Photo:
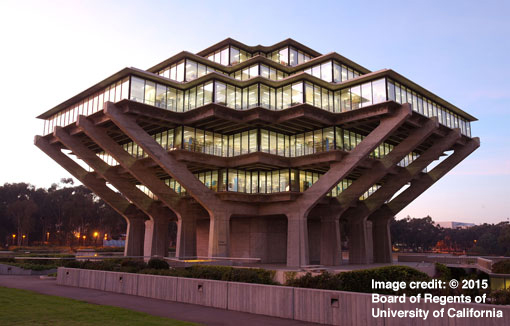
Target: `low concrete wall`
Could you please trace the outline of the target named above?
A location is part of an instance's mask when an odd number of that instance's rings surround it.
[[[294,307],[292,299],[294,295],[294,289],[290,287],[275,286],[243,283],[228,282],[228,309],[231,310],[246,312],[290,319],[294,319]]]
[[[227,309],[227,300],[228,282],[198,279],[182,278],[178,278],[177,287],[177,301],[187,303],[208,306],[218,308]]]
[[[231,310],[291,319],[322,324],[367,326],[390,325],[396,326],[419,325],[435,326],[440,325],[453,326],[464,325],[468,326],[481,325],[503,326],[510,325],[510,306],[501,306],[474,304],[448,304],[444,306],[431,303],[384,303],[374,304],[370,294],[277,286],[162,276],[64,268],[58,269],[57,284],[62,285],[90,288],[159,299],[195,304]],[[411,310],[422,309],[430,311],[445,309],[445,318],[434,318],[430,316],[425,320],[418,318],[394,318],[388,317],[372,318],[372,309],[382,309]],[[460,309],[490,310],[494,308],[503,310],[503,318],[448,318],[446,314],[449,308]]]

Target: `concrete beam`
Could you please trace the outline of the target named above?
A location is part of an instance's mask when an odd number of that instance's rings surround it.
[[[34,143],[39,148],[60,165],[89,189],[101,198],[125,219],[128,225],[127,230],[127,237],[125,246],[124,255],[131,256],[143,256],[143,244],[144,240],[143,229],[143,222],[147,216],[132,204],[119,194],[108,188],[103,180],[96,178],[95,174],[87,171],[75,162],[54,145],[50,145],[43,137],[36,136]]]
[[[152,221],[145,225],[145,232],[146,238],[144,250],[144,256],[154,255],[161,256],[166,256],[168,252],[168,243],[164,244],[163,241],[167,240],[168,226],[168,221],[172,218],[176,218],[174,213],[170,210],[161,206],[161,205],[149,197],[134,185],[125,179],[121,177],[107,164],[103,161],[93,152],[86,147],[76,138],[69,135],[63,128],[56,127],[54,134],[62,144],[72,151],[83,160],[100,175],[109,182],[148,216]],[[148,232],[155,232],[152,239],[148,238]],[[162,227],[161,232],[157,227]],[[163,227],[166,222],[166,228]]]
[[[303,194],[291,207],[291,210],[305,209],[306,214],[316,205],[319,200],[323,197],[337,184],[342,180],[353,170],[377,147],[388,137],[395,131],[410,117],[412,112],[409,104],[404,104],[398,108],[394,114],[382,119],[377,127],[368,135],[364,139],[364,140],[339,162],[332,163],[330,169],[315,183],[308,189]]]
[[[416,129],[406,138],[399,144],[386,156],[377,162],[375,166],[364,174],[345,190],[336,197],[342,206],[344,211],[351,206],[351,204],[358,200],[368,189],[380,180],[397,164],[407,155],[411,152],[431,135],[439,126],[437,118],[434,118],[426,121],[422,126]]]
[[[178,207],[180,199],[179,195],[148,169],[139,161],[128,153],[109,136],[105,129],[94,125],[86,116],[78,116],[77,125],[82,129],[85,134],[110,155],[126,170],[141,183],[145,185],[149,190],[157,196],[160,201],[170,209],[179,217]]]
[[[410,186],[395,198],[388,203],[387,206],[394,215],[399,212],[415,199],[456,166],[480,146],[480,142],[479,138],[473,138],[467,142],[465,146],[456,146],[453,153],[433,169],[429,172],[412,181]]]

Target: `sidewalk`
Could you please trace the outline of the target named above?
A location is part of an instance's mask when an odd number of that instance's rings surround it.
[[[97,304],[115,306],[147,313],[153,315],[171,318],[213,326],[218,325],[241,325],[245,326],[274,325],[319,325],[310,323],[266,316],[232,311],[201,306],[160,300],[136,296],[127,295],[82,288],[62,286],[57,285],[55,280],[42,280],[37,276],[22,276],[0,275],[0,286],[14,288],[29,290],[43,294],[65,297]]]

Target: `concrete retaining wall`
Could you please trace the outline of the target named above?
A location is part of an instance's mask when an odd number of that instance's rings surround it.
[[[426,303],[415,304],[409,303],[373,304],[370,294],[277,286],[174,277],[64,268],[58,269],[57,284],[89,288],[153,298],[201,305],[230,310],[239,311],[323,324],[367,326],[390,325],[398,326],[417,325],[435,326],[440,325],[452,326],[465,325],[469,326],[480,325],[504,326],[510,324],[510,306],[500,306],[473,304],[449,304],[445,306]],[[429,316],[427,320],[416,318],[372,318],[372,311],[375,308],[385,309],[412,310],[419,308],[430,311],[453,308],[457,309],[470,308],[477,310],[489,310],[494,308],[503,310],[503,318],[436,318]]]

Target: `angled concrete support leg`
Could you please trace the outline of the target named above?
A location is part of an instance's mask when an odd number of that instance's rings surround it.
[[[144,256],[144,231],[145,227],[144,222],[146,221],[142,218],[138,218],[129,217],[127,220],[127,232],[124,253],[125,256]]]
[[[145,235],[144,256],[155,256],[164,257],[168,255],[168,249],[169,245],[168,236],[168,231],[169,219],[165,219],[157,219],[147,220],[145,223]]]
[[[341,264],[341,244],[340,231],[339,218],[336,216],[325,216],[321,218],[321,247],[320,264],[327,266],[336,266]]]
[[[288,226],[287,239],[287,266],[294,267],[299,267],[309,265],[309,256],[308,233],[307,217],[303,214],[295,213],[287,215]]]
[[[225,213],[218,212],[210,218],[209,238],[208,257],[229,257],[230,235],[230,215]]]
[[[197,256],[196,235],[196,218],[193,216],[182,216],[179,220],[177,226],[177,235],[176,256],[177,258],[188,257],[192,257]]]
[[[378,214],[375,212],[372,216],[373,251],[374,259],[374,263],[392,263],[392,250],[390,230],[390,223],[392,219],[391,215]]]
[[[367,227],[367,221],[366,217],[361,219],[353,219],[348,222],[349,228],[349,264],[367,264],[371,262],[371,234],[368,234],[369,225]]]

